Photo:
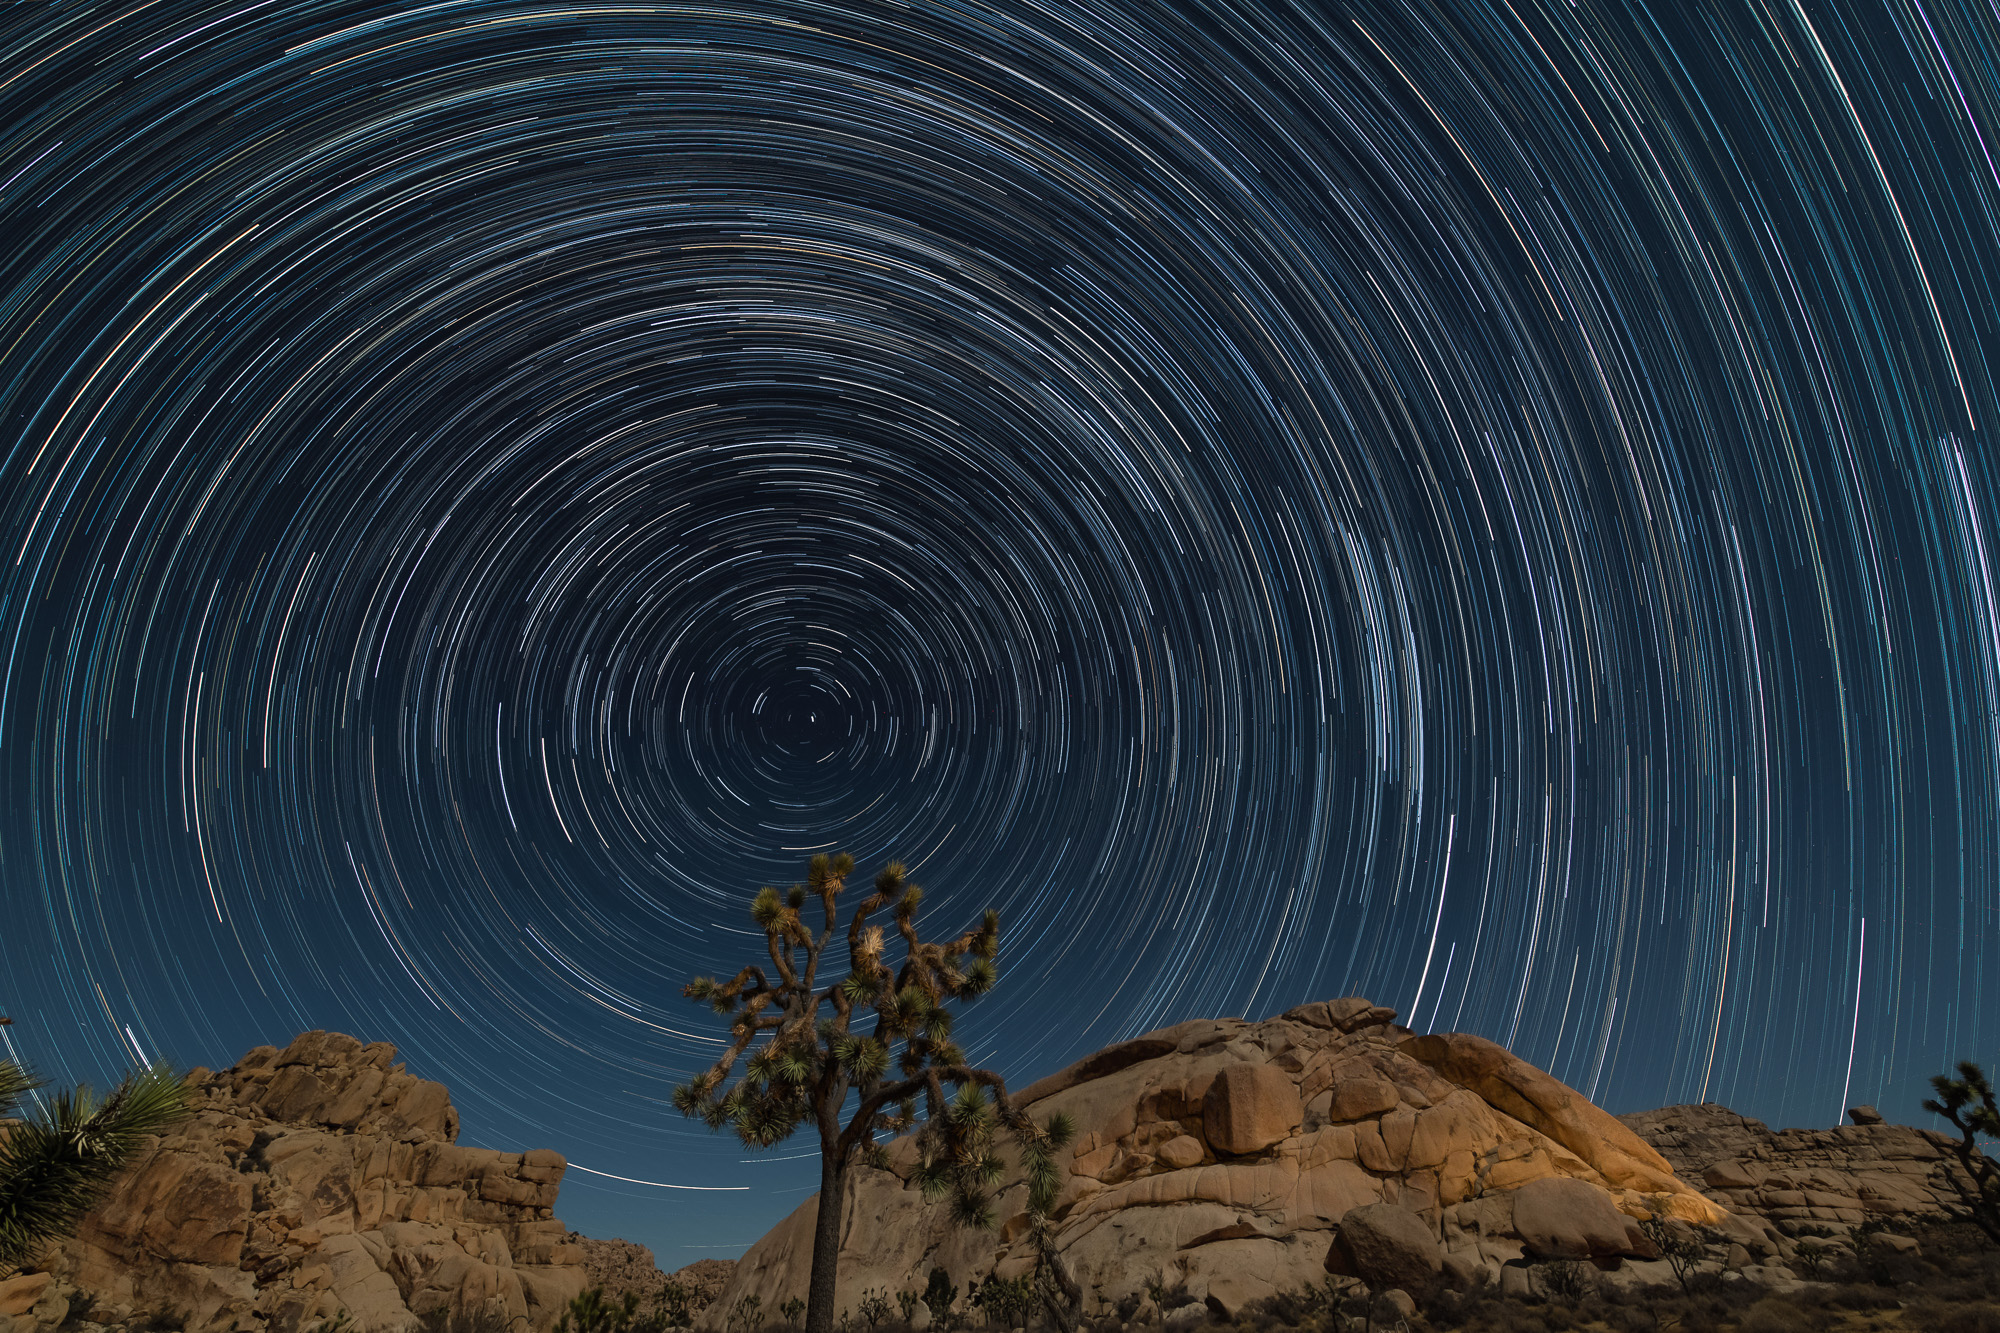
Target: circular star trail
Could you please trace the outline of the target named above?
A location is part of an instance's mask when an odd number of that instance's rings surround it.
[[[1927,1073],[1997,1052],[1986,967],[2000,942],[2000,474],[1992,455],[2000,268],[2000,15],[1969,3],[1662,5],[727,0],[708,5],[169,1],[12,6],[0,20],[0,848],[11,1043],[51,1075],[100,1078],[139,1058],[213,1064],[311,1026],[395,1041],[418,1071],[450,1083],[475,1141],[557,1147],[594,1172],[741,1192],[700,1197],[572,1174],[565,1218],[650,1241],[669,1265],[748,1242],[799,1199],[810,1147],[758,1161],[670,1113],[669,1088],[712,1058],[718,1028],[678,987],[754,956],[747,897],[827,849],[910,863],[940,931],[1001,911],[1003,980],[960,1029],[972,1053],[1020,1080],[1157,1024],[1362,992],[1421,1027],[1482,1032],[1618,1110],[1705,1098],[1780,1122],[1826,1124],[1857,1099],[1912,1115]]]

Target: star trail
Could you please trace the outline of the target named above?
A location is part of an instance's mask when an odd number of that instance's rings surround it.
[[[0,903],[9,1045],[51,1077],[103,1079],[141,1058],[214,1065],[314,1026],[395,1042],[415,1071],[450,1084],[473,1142],[566,1152],[565,1220],[653,1244],[667,1267],[751,1242],[811,1186],[809,1144],[760,1160],[671,1113],[670,1087],[713,1058],[720,1029],[678,987],[751,958],[750,894],[827,849],[910,863],[937,931],[1002,913],[1001,982],[958,1029],[970,1053],[1021,1080],[1160,1024],[1360,992],[1421,1028],[1481,1032],[1619,1111],[1708,1099],[1781,1124],[1832,1124],[1853,1100],[1913,1119],[1925,1077],[1964,1057],[2000,1063],[1990,965],[2000,956],[2000,391],[2000,10],[1987,0],[1171,3],[1166,0],[719,0],[698,4],[114,0],[10,5],[0,17]]]

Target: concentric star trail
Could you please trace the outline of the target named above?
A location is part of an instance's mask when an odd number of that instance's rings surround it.
[[[912,865],[940,931],[1001,911],[1003,980],[960,1027],[972,1054],[1022,1078],[1163,1023],[1353,993],[1504,1042],[1615,1110],[1708,1099],[1781,1123],[1831,1123],[1845,1094],[1912,1118],[1928,1073],[2000,1053],[1985,969],[2000,947],[2000,392],[2000,11],[1983,0],[1675,4],[746,0],[671,4],[117,0],[10,6],[0,17],[0,870],[12,1040],[51,1077],[103,1078],[141,1057],[212,1065],[314,1026],[395,1042],[414,1069],[450,1084],[473,1141],[559,1148],[590,1169],[564,1192],[570,1224],[678,1252],[748,1242],[797,1202],[810,1162],[756,1162],[670,1113],[669,1088],[711,1058],[718,1029],[678,987],[752,955],[748,896],[829,848]],[[644,1182],[747,1190],[670,1196]]]

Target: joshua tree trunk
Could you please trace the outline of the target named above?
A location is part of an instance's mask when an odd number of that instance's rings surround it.
[[[821,1157],[821,1185],[818,1202],[804,1333],[833,1333],[837,1320],[837,1269],[843,1207],[846,1154],[838,1146],[823,1146]]]

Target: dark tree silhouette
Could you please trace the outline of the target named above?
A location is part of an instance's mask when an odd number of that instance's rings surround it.
[[[104,1101],[98,1102],[87,1085],[51,1096],[46,1112],[0,1130],[0,1275],[35,1261],[49,1242],[70,1234],[81,1219],[99,1201],[148,1137],[169,1127],[187,1114],[189,1096],[179,1076],[163,1066],[130,1073]],[[0,1061],[0,1116],[11,1115],[23,1097],[41,1083],[14,1061]]]
[[[1946,1118],[1961,1134],[1961,1140],[1952,1146],[1965,1172],[1965,1179],[1951,1176],[1973,1220],[1994,1244],[2000,1245],[2000,1166],[1978,1149],[1977,1135],[2000,1138],[2000,1107],[1996,1107],[1995,1093],[1977,1063],[1959,1062],[1957,1080],[1945,1075],[1933,1076],[1930,1080],[1939,1097],[1922,1102],[1923,1109]]]
[[[730,1126],[749,1147],[780,1143],[808,1120],[817,1129],[821,1148],[821,1181],[804,1333],[831,1333],[836,1321],[837,1258],[844,1190],[850,1167],[859,1161],[888,1164],[876,1135],[917,1131],[918,1163],[912,1176],[931,1200],[949,1196],[955,1221],[965,1225],[991,1226],[990,1191],[1005,1174],[994,1131],[1004,1126],[1019,1146],[1028,1178],[1030,1220],[1041,1254],[1052,1257],[1046,1220],[1061,1181],[1052,1153],[1068,1142],[1073,1127],[1060,1115],[1041,1127],[1012,1105],[999,1073],[970,1066],[953,1040],[949,1002],[971,1000],[996,984],[999,933],[997,913],[987,910],[979,927],[944,943],[922,941],[915,923],[923,893],[898,862],[888,864],[846,924],[846,975],[822,982],[820,965],[838,924],[838,897],[855,862],[845,854],[813,856],[806,882],[785,892],[766,886],[752,900],[751,915],[765,933],[770,966],[748,965],[726,982],[698,976],[683,992],[731,1018],[731,1044],[717,1063],[675,1092],[676,1109],[717,1129]],[[903,958],[892,968],[884,929],[869,917],[889,909]],[[824,923],[816,933],[800,915],[812,896],[823,906]],[[1043,1284],[1051,1291],[1075,1290],[1059,1263]]]

